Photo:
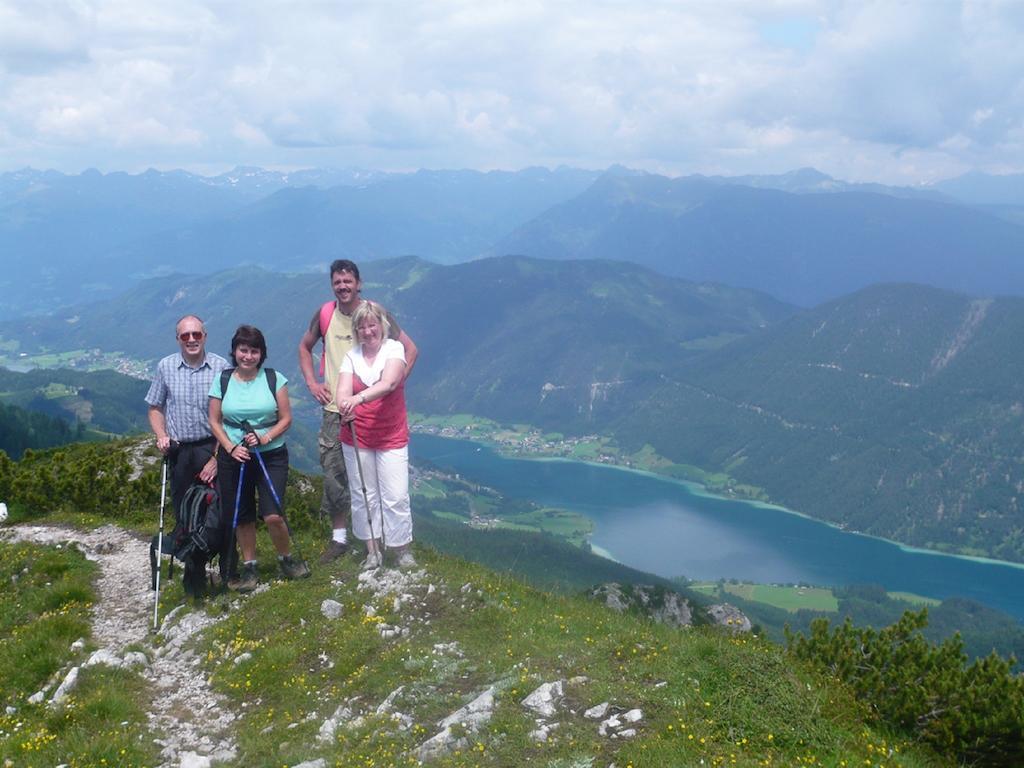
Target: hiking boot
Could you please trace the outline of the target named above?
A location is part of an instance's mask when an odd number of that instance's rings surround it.
[[[396,559],[395,566],[401,570],[408,570],[416,567],[417,563],[412,553],[410,544],[395,548]]]
[[[259,582],[255,564],[245,564],[242,569],[240,574],[237,578],[231,579],[228,583],[228,588],[234,591],[244,593],[253,591],[257,586]]]
[[[331,540],[320,557],[318,562],[322,565],[327,565],[346,554],[349,550],[349,544]]]
[[[293,579],[308,578],[311,574],[310,570],[305,561],[296,560],[289,555],[279,560],[280,569],[283,575],[288,579]]]
[[[360,567],[364,570],[371,570],[379,568],[383,565],[383,559],[381,553],[378,551],[370,551]]]

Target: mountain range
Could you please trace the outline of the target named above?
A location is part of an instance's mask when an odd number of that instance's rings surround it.
[[[136,175],[90,170],[75,176],[29,169],[0,175],[0,250],[6,261],[0,280],[0,318],[47,313],[59,306],[114,296],[145,278],[181,272],[209,273],[242,265],[294,271],[318,270],[338,256],[365,261],[411,255],[448,265],[491,255],[515,254],[547,258],[605,258],[633,262],[697,282],[714,281],[763,291],[805,307],[884,281],[912,281],[974,294],[1024,293],[1024,272],[1016,257],[1024,243],[1024,192],[1019,177],[966,177],[930,187],[913,188],[842,182],[809,168],[779,175],[669,178],[614,167],[606,171],[531,168],[516,172],[428,171],[393,173],[312,169],[288,173],[243,167],[215,177],[152,170]]]

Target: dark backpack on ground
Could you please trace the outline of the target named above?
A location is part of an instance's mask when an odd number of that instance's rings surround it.
[[[169,576],[173,576],[173,561],[178,558],[184,569],[183,584],[186,594],[201,595],[206,585],[205,567],[207,563],[219,554],[225,538],[226,528],[224,524],[219,497],[216,487],[197,481],[186,490],[180,509],[176,510],[176,522],[173,530],[163,538],[162,553],[171,557]],[[154,589],[158,564],[157,550],[159,539],[154,536],[150,548],[151,582]]]

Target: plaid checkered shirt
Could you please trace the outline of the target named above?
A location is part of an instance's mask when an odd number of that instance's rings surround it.
[[[208,396],[212,382],[227,365],[226,360],[218,355],[207,352],[203,363],[194,368],[188,365],[180,352],[165,357],[158,363],[156,375],[145,398],[148,405],[163,409],[168,435],[174,440],[180,442],[192,442],[212,437],[208,417]]]

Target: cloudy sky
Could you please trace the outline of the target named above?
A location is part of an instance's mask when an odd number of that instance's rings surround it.
[[[515,169],[533,165],[603,168],[614,163],[666,173],[776,173],[808,165],[852,181],[928,182],[976,169],[995,173],[1024,172],[1024,1],[725,0],[654,2],[433,0],[398,2],[200,2],[0,0],[0,172],[30,166],[68,172],[183,168],[202,173],[217,173],[239,164],[279,168],[320,167]]]

